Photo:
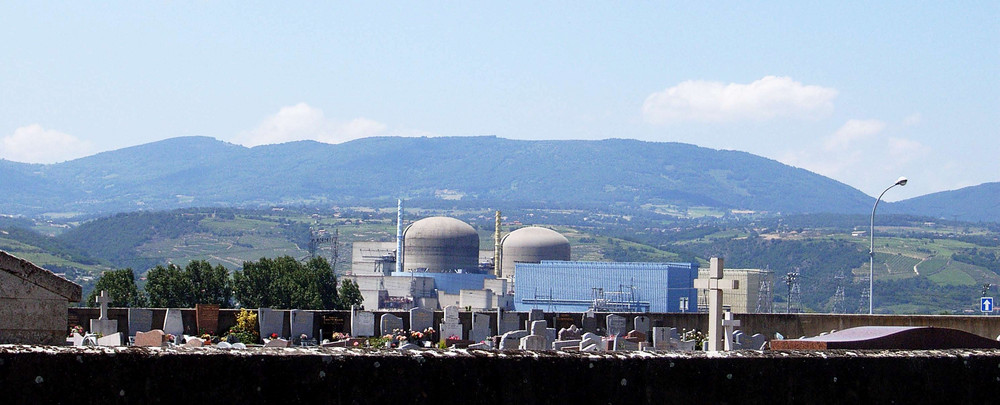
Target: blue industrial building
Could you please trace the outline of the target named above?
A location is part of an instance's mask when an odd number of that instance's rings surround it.
[[[697,263],[596,262],[563,261],[543,261],[539,263],[516,263],[514,304],[516,312],[537,309],[555,312],[583,312],[589,309],[613,312],[648,312],[663,313],[697,311],[697,295],[692,283],[699,273]]]

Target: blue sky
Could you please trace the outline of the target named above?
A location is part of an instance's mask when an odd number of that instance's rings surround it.
[[[886,196],[891,201],[1000,179],[1000,1],[951,4],[907,2],[805,4],[810,2],[725,3],[697,4],[657,2],[405,2],[395,3],[351,2],[258,4],[229,2],[0,3],[0,159],[49,163],[178,136],[201,135],[250,146],[309,138],[333,144],[365,136],[457,136],[490,135],[518,139],[585,139],[630,138],[745,151],[820,173],[875,195],[904,174],[911,182]]]

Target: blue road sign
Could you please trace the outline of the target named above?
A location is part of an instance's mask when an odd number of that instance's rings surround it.
[[[993,312],[993,297],[981,297],[981,311],[984,312]]]

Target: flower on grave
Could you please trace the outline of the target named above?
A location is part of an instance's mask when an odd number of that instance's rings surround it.
[[[167,341],[174,341],[175,337],[175,336],[171,334],[167,334],[164,336]]]
[[[335,341],[342,340],[346,339],[350,337],[348,334],[338,332],[334,332],[331,336],[331,340]]]
[[[278,338],[278,334],[277,333],[273,333],[270,335],[270,339],[276,339]]]
[[[82,335],[84,335],[84,328],[80,325],[74,325],[72,326],[71,326],[69,331],[71,335],[75,333]]]
[[[303,334],[300,335],[300,339],[307,339],[307,335],[303,333]]]
[[[452,335],[447,338],[449,340],[461,340],[459,339],[461,338],[456,335]]]
[[[359,343],[361,342],[357,341],[354,341],[353,346],[359,346]]]

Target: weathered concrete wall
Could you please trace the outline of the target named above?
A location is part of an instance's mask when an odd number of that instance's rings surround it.
[[[0,396],[4,403],[247,403],[468,404],[610,403],[619,404],[672,403],[696,404],[705,403],[994,403],[1000,396],[1000,351],[866,352],[735,352],[710,356],[703,353],[574,355],[567,353],[506,352],[504,357],[481,351],[368,352],[355,349],[274,349],[228,352],[213,349],[71,348],[0,346]]]
[[[26,280],[5,271],[0,271],[0,344],[30,343],[35,344],[62,344],[67,333],[67,313],[68,303],[66,298]]]

